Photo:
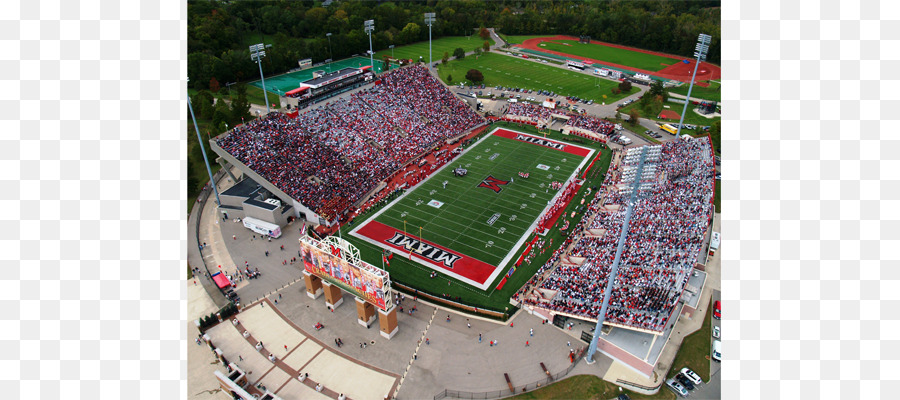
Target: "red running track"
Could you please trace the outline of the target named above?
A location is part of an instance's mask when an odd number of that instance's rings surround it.
[[[520,46],[527,49],[558,55],[589,62],[628,70],[658,77],[685,82],[690,82],[696,60],[689,59],[690,63],[686,64],[682,62],[686,57],[657,52],[592,40],[590,43],[616,48],[660,56],[677,60],[674,64],[659,71],[650,71],[637,68],[584,57],[577,56],[565,53],[539,48],[538,44],[545,41],[562,40],[579,40],[575,37],[560,35],[549,37],[537,38],[525,40]],[[704,62],[698,68],[695,84],[705,86],[697,81],[702,81],[721,78],[721,67]]]

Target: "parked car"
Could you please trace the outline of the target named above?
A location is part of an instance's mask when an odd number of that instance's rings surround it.
[[[690,369],[686,367],[685,367],[681,369],[681,374],[687,378],[693,383],[696,385],[698,385],[702,383],[702,379],[695,372]]]
[[[693,390],[695,388],[693,382],[692,382],[687,378],[683,375],[679,373],[675,377],[676,380],[682,384],[685,388],[689,390]]]
[[[616,399],[619,400],[631,400],[629,396],[627,394],[623,393],[621,394],[619,394]]]
[[[677,394],[683,397],[688,396],[688,393],[684,386],[673,378],[671,378],[666,381],[666,385]]]
[[[721,302],[718,300],[714,302],[713,318],[717,319],[721,319]]]
[[[721,344],[720,340],[714,340],[712,348],[712,357],[711,357],[714,361],[719,362],[721,361]]]
[[[716,339],[720,339],[720,326],[714,326],[712,330],[712,337]]]

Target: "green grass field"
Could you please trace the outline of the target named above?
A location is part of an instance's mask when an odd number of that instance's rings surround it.
[[[656,399],[677,399],[675,393],[663,387],[656,395],[648,396],[627,390],[619,391],[618,386],[593,375],[575,375],[536,390],[507,398],[514,400],[541,400],[560,399],[583,400],[601,400],[614,399],[621,393],[625,393],[633,400]]]
[[[432,58],[433,62],[440,62],[445,52],[449,53],[450,57],[453,58],[453,51],[457,48],[462,48],[465,52],[470,52],[474,51],[476,47],[481,48],[485,40],[475,34],[470,37],[462,36],[452,36],[433,39],[431,43],[432,49]],[[393,49],[394,58],[403,58],[418,61],[420,55],[426,63],[429,58],[429,41],[424,41],[408,45],[400,46]],[[386,49],[376,52],[375,56],[376,60],[381,60],[384,55],[390,56],[392,53],[391,49]],[[488,39],[491,45],[495,45],[493,39]]]
[[[597,44],[584,44],[574,40],[556,40],[558,41],[544,42],[538,45],[538,49],[549,50],[593,59],[651,71],[658,71],[680,61],[670,58],[656,55],[633,51]]]
[[[655,108],[652,103],[647,110],[641,108],[640,101],[636,101],[618,110],[622,114],[627,114],[633,109],[637,108],[641,118],[645,118],[660,122],[677,124],[679,120],[664,120],[658,118],[659,114],[665,108],[662,106],[669,106],[668,110],[674,111],[680,115],[684,109],[684,104],[672,102],[667,102]],[[685,115],[684,123],[701,126],[710,126],[716,121],[721,120],[721,117],[705,118],[692,110],[697,106],[689,106]],[[686,132],[692,135],[704,133],[700,131],[693,131],[687,130]]]
[[[446,294],[452,297],[459,297],[462,303],[480,308],[502,312],[507,311],[514,312],[515,308],[509,304],[509,299],[552,255],[550,250],[538,256],[530,263],[523,263],[508,281],[502,290],[493,290],[504,275],[500,274],[492,283],[489,291],[484,291],[438,272],[438,280],[429,277],[433,269],[409,261],[402,257],[394,257],[389,266],[385,266],[392,280],[434,295]],[[548,138],[577,144],[581,146],[601,150],[602,154],[587,175],[585,183],[565,211],[568,216],[577,209],[582,198],[587,202],[592,198],[586,195],[589,186],[600,186],[611,159],[609,148],[599,143],[589,142],[580,138],[562,135],[558,132],[552,130]],[[357,225],[353,223],[342,228],[343,237],[358,248],[362,259],[376,266],[382,266],[381,255],[382,249],[349,234]],[[543,239],[547,242],[552,240],[555,248],[565,240],[565,236],[555,227]],[[500,123],[494,125],[526,133],[539,134],[533,126],[518,126],[511,124]],[[357,217],[354,222],[363,222],[384,207],[373,207],[364,214]],[[521,249],[517,249],[514,259],[502,267],[504,272],[514,263]],[[584,213],[576,213],[574,217],[568,219],[572,222],[579,221]],[[425,240],[431,240],[428,233],[424,233]],[[450,287],[445,283],[450,280]],[[562,217],[557,225],[562,223]]]
[[[719,82],[705,81],[709,83],[709,87],[704,88],[695,84],[691,92],[691,99],[695,98],[719,102],[721,101],[721,83]],[[689,85],[687,83],[677,87],[668,89],[670,93],[675,93],[687,96]]]
[[[476,61],[475,56],[469,56],[462,60],[453,60],[444,65],[438,67],[440,77],[446,83],[451,84],[464,82],[466,73],[469,69],[476,69],[482,72],[485,80],[484,84],[491,87],[499,85],[507,87],[516,87],[528,89],[542,89],[568,96],[575,96],[585,99],[591,99],[598,103],[611,103],[639,91],[635,86],[628,92],[623,92],[617,95],[612,94],[611,89],[617,86],[617,82],[573,71],[528,60],[493,53],[481,55]],[[448,76],[452,76],[453,81],[447,80]]]
[[[707,303],[707,312],[701,329],[685,337],[681,346],[677,354],[667,375],[667,379],[673,377],[680,372],[681,368],[687,367],[696,372],[704,382],[708,382],[710,378],[710,367],[711,343],[712,339],[711,334],[712,304]]]
[[[417,236],[421,226],[424,239],[492,265],[497,265],[515,246],[558,191],[548,187],[552,181],[565,181],[582,161],[582,157],[533,144],[495,136],[491,136],[454,161],[452,165],[461,165],[469,171],[466,177],[454,177],[451,167],[444,168],[379,216],[376,221],[398,229],[405,228]],[[491,189],[478,186],[488,175],[507,182],[512,178],[513,182],[502,186],[498,194]],[[439,208],[428,206],[431,199],[445,203]],[[516,176],[519,171],[531,173],[527,180]],[[490,225],[487,220],[499,212],[501,217]],[[541,164],[548,166],[550,170],[544,171],[536,167]],[[444,181],[448,182],[446,188],[441,187]]]

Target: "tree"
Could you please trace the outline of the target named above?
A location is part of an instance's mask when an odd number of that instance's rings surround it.
[[[661,81],[654,81],[650,86],[648,93],[657,99],[661,99],[662,103],[668,100],[669,94]]]
[[[447,79],[449,84],[452,84],[453,83],[452,74],[450,74]]]
[[[619,89],[624,92],[628,92],[631,90],[632,86],[631,82],[626,80],[623,80],[618,86]]]
[[[231,111],[229,107],[224,100],[220,95],[216,101],[212,118],[212,126],[216,128],[225,123],[229,123],[231,116]],[[218,129],[216,133],[219,133]]]
[[[465,51],[461,48],[456,48],[453,53],[454,57],[457,59],[463,59],[465,56]]]
[[[220,85],[216,78],[212,77],[210,80],[209,84],[210,90],[211,92],[216,93],[220,90]]]
[[[482,51],[483,50],[479,47],[476,47],[473,52],[475,53],[473,54],[477,56],[481,55]]]
[[[231,101],[230,113],[229,117],[232,125],[235,125],[241,122],[242,118],[246,118],[250,117],[249,111],[250,107],[249,101],[247,98],[247,88],[245,84],[241,83],[241,84],[234,85],[236,96],[232,96]]]
[[[198,118],[203,120],[207,120],[211,119],[214,111],[213,104],[213,97],[207,90],[201,90],[194,94],[191,98],[192,105]]]
[[[640,113],[639,112],[636,108],[632,108],[632,110],[628,113],[629,117],[629,121],[633,124],[638,124],[638,121],[640,117]]]
[[[417,41],[422,28],[416,23],[410,22],[405,26],[399,34],[400,41],[403,43],[411,43]]]
[[[389,71],[390,69],[390,64],[389,59],[387,55],[384,55],[382,62],[383,60],[382,70],[385,71]]]
[[[615,113],[615,119],[617,120],[621,120],[621,114],[618,109],[617,109]]]
[[[470,69],[466,74],[466,78],[474,83],[479,83],[484,81],[484,78],[482,73],[478,70],[474,69]]]
[[[490,42],[486,40],[483,44],[482,49],[483,47],[484,52],[489,52],[490,50]]]
[[[486,40],[490,38],[490,31],[484,27],[481,27],[479,31],[479,36],[484,39]]]
[[[442,60],[442,64],[446,65],[449,59],[449,53],[445,51],[443,54]]]

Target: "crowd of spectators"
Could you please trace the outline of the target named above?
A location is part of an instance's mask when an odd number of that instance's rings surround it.
[[[606,318],[609,322],[637,328],[659,331],[663,330],[689,278],[698,255],[711,218],[712,180],[713,163],[708,138],[665,142],[656,165],[652,188],[640,194],[634,204],[623,253]],[[618,192],[615,187],[623,180],[618,165],[610,169],[601,190],[587,209],[597,213],[593,219],[586,217],[578,229],[605,229],[601,236],[585,235],[578,239],[568,255],[586,258],[582,265],[561,265],[550,273],[540,284],[541,288],[556,291],[552,300],[524,296],[524,302],[553,310],[595,319],[599,313],[624,220],[626,207],[611,211],[604,209],[604,205],[625,205],[628,194]]]
[[[583,129],[600,134],[608,136],[612,134],[615,128],[614,124],[606,120],[583,114],[571,113],[561,109],[556,109],[552,113],[565,115],[569,117],[566,125]],[[519,102],[510,104],[506,112],[507,117],[518,120],[524,120],[534,122],[548,122],[551,118],[551,109],[542,106]]]
[[[352,94],[349,99],[341,98],[310,109],[292,119],[280,113],[273,113],[240,126],[216,141],[218,145],[241,162],[290,196],[330,221],[347,210],[357,200],[414,158],[426,152],[443,140],[462,134],[486,122],[419,65],[390,71],[380,76],[380,83]]]

